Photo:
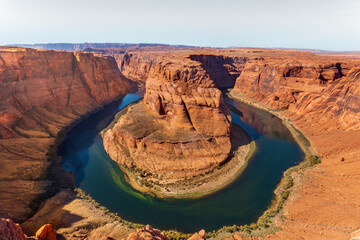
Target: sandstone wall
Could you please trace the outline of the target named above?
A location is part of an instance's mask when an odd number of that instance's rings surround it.
[[[127,77],[136,81],[145,82],[149,74],[152,69],[161,59],[165,53],[161,52],[142,53],[140,52],[127,52],[124,54],[115,54],[114,56],[122,73]]]
[[[231,114],[224,102],[221,91],[217,89],[213,81],[198,62],[180,58],[180,63],[175,59],[160,62],[152,69],[146,82],[146,92],[144,98],[145,105],[138,105],[133,107],[116,123],[114,127],[106,132],[104,136],[104,145],[111,158],[122,165],[135,168],[166,178],[179,178],[203,173],[219,165],[227,160],[231,147],[230,136]]]
[[[240,74],[246,63],[250,59],[247,57],[230,57],[221,55],[201,54],[194,54],[189,56],[192,60],[200,62],[202,67],[205,69],[218,88],[233,88],[235,84],[236,79],[240,76]]]
[[[37,198],[52,188],[51,181],[47,180],[47,170],[51,163],[48,159],[48,152],[55,141],[55,137],[63,127],[70,124],[83,115],[112,101],[124,94],[130,89],[130,83],[120,72],[115,61],[112,57],[97,57],[92,54],[18,48],[0,48],[0,169],[0,216],[9,217],[17,221],[23,221],[31,212]]]
[[[342,123],[345,128],[353,127],[358,122],[360,107],[355,103],[359,98],[358,74],[359,70],[355,65],[345,61],[341,62],[331,61],[315,61],[311,62],[307,61],[291,61],[280,62],[276,60],[270,61],[262,60],[248,62],[236,82],[234,90],[246,96],[261,102],[268,106],[278,109],[288,109],[299,114],[305,114],[309,112],[315,111],[321,114],[329,114],[336,117],[340,117]]]
[[[158,114],[167,116],[171,125],[176,128],[193,129],[202,134],[218,136],[223,135],[229,135],[231,118],[230,113],[224,102],[221,91],[217,89],[212,79],[210,79],[206,71],[199,66],[198,63],[191,63],[195,65],[178,66],[171,63],[160,63],[154,69],[146,82],[146,92],[144,98],[145,103],[149,105]]]

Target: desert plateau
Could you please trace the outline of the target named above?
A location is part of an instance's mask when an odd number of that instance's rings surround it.
[[[175,3],[135,1],[131,2],[107,0],[102,4],[93,0],[86,2],[54,1],[54,7],[42,0],[31,3],[20,0],[5,1],[0,20],[6,24],[0,28],[4,35],[0,40],[0,240],[216,240],[293,239],[297,240],[360,239],[360,51],[357,25],[359,4],[355,1],[315,3],[305,0],[303,4],[257,1],[193,2]]]

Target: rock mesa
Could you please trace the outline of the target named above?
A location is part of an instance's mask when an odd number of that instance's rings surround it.
[[[183,59],[179,62],[171,60],[161,62],[152,69],[146,81],[146,90],[143,102],[129,108],[126,114],[120,118],[113,128],[108,130],[104,136],[104,146],[110,157],[121,165],[129,167],[135,167],[145,172],[167,179],[193,176],[209,170],[225,162],[231,149],[230,136],[230,127],[231,119],[230,112],[224,102],[221,91],[217,89],[213,81],[199,63],[188,59]]]

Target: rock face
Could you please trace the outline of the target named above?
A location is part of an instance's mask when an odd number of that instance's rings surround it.
[[[205,240],[206,233],[204,229],[201,230],[197,233],[196,233],[189,238],[188,240]]]
[[[236,81],[234,91],[241,93],[246,96],[259,101],[272,108],[281,109],[288,109],[294,112],[305,114],[314,111],[318,112],[319,114],[330,113],[334,116],[341,117],[344,128],[352,128],[359,120],[359,115],[360,107],[354,103],[359,101],[359,69],[353,67],[352,63],[344,62],[342,63],[329,60],[325,61],[312,61],[308,60],[298,61],[279,62],[278,60],[265,60],[252,61],[247,63],[241,74]]]
[[[115,60],[111,57],[97,57],[92,54],[28,49],[22,48],[0,48],[0,169],[0,215],[19,221],[24,220],[32,211],[31,206],[36,199],[51,187],[51,181],[46,180],[46,176],[51,163],[48,158],[51,144],[53,145],[60,130],[72,123],[83,115],[104,105],[109,103],[130,90],[130,82],[120,73]]]
[[[120,73],[113,58],[109,57],[96,57],[90,54],[66,52],[42,51],[27,49],[18,49],[10,51],[0,49],[0,82],[1,86],[0,93],[1,102],[0,111],[0,138],[7,138],[23,136],[55,136],[58,129],[41,124],[41,117],[51,118],[50,114],[68,115],[72,117],[86,113],[90,108],[94,109],[98,106],[109,102],[125,92],[129,87],[129,83]],[[61,122],[63,116],[59,116],[58,122]],[[33,132],[26,132],[30,128]]]
[[[236,80],[239,76],[247,61],[249,60],[248,57],[231,57],[219,55],[203,54],[194,54],[190,55],[190,59],[200,62],[202,67],[206,70],[213,80],[215,84],[218,88],[233,88]]]
[[[130,234],[126,239],[127,240],[168,240],[168,238],[162,233],[158,230],[153,228],[149,225],[147,225],[143,228],[139,229],[135,232]],[[125,240],[124,238],[123,240]]]
[[[114,56],[116,60],[118,63],[119,67],[123,74],[130,78],[134,80],[139,80],[137,81],[145,82],[151,69],[159,62],[162,56],[158,53],[145,54],[139,53],[126,52],[126,53],[122,55],[117,54]]]
[[[167,179],[191,176],[202,173],[213,168],[226,161],[231,148],[230,137],[230,127],[231,119],[230,112],[226,106],[221,93],[199,63],[184,59],[181,64],[172,61],[162,62],[155,66],[151,72],[146,82],[146,92],[144,98],[144,104],[139,104],[130,108],[126,114],[116,123],[114,127],[106,132],[104,136],[104,145],[111,158],[122,165],[129,167],[135,167],[143,171],[160,176]]]
[[[221,91],[218,90],[205,71],[197,65],[183,66],[179,67],[171,63],[166,63],[157,65],[152,73],[146,81],[146,92],[144,98],[144,102],[152,109],[160,115],[166,115],[172,127],[186,130],[193,129],[199,133],[207,135],[220,136],[228,136],[230,131],[230,126],[231,118],[230,113],[224,102]]]
[[[55,240],[57,239],[56,235],[56,231],[54,230],[50,224],[47,224],[43,226],[36,232],[35,238],[41,240]]]
[[[248,95],[258,99],[262,98],[269,103],[272,107],[281,109],[290,107],[289,105],[296,102],[296,98],[299,93],[306,91],[321,92],[326,86],[326,85],[343,76],[343,72],[339,63],[335,64],[317,65],[318,63],[311,64],[307,63],[291,62],[291,60],[286,63],[281,63],[276,60],[260,60],[247,63],[239,78],[237,79],[234,90]]]
[[[23,233],[23,232],[21,228],[18,224],[15,224],[12,220],[8,219],[0,218],[0,239],[3,240],[11,239],[12,240],[25,240],[29,238]]]
[[[40,228],[36,233],[35,237],[28,237],[23,233],[22,229],[19,224],[14,223],[12,220],[8,219],[0,218],[0,240],[26,240],[30,239],[43,240],[56,240],[57,238],[56,232],[49,223]]]

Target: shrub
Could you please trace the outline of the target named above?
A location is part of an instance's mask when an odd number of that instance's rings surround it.
[[[311,166],[314,165],[321,163],[321,160],[319,156],[315,155],[311,155],[309,158],[309,161]]]
[[[293,178],[291,176],[287,176],[285,179],[284,185],[284,189],[286,190],[292,187],[293,185]]]

